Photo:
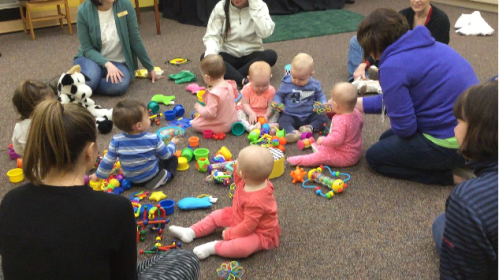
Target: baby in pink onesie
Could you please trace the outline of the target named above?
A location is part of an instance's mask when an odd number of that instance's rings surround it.
[[[267,62],[261,61],[257,61],[250,65],[248,79],[250,83],[245,85],[241,92],[242,94],[242,108],[237,111],[238,121],[243,124],[248,133],[254,129],[260,129],[262,125],[257,121],[259,117],[265,117],[270,126],[278,126],[277,122],[279,115],[272,111],[270,106],[275,94],[275,88],[269,83],[272,76],[270,66]]]
[[[206,130],[211,130],[216,133],[226,133],[230,131],[233,123],[237,122],[236,105],[235,100],[239,95],[235,81],[231,80],[227,81],[223,78],[226,70],[224,62],[220,55],[208,55],[201,61],[200,68],[205,83],[212,88],[207,89],[202,98],[204,106],[199,103],[194,104],[194,109],[200,114],[191,123],[193,129],[199,132]]]
[[[362,115],[355,107],[357,100],[357,92],[355,87],[349,83],[339,83],[334,86],[331,95],[331,104],[332,110],[335,114],[332,119],[331,130],[327,137],[319,137],[316,142],[312,146],[314,153],[307,155],[290,157],[286,160],[293,165],[307,166],[314,167],[324,165],[339,167],[345,167],[354,165],[358,162],[362,154],[362,149],[361,134],[363,123],[363,119]]]
[[[215,211],[197,223],[188,228],[176,226],[170,226],[168,231],[185,243],[192,242],[194,238],[199,238],[212,233],[218,228],[226,228],[222,233],[223,240],[210,242],[195,247],[193,251],[201,260],[215,254],[227,258],[245,258],[254,253],[263,250],[269,250],[277,247],[281,230],[278,220],[276,199],[273,195],[274,188],[268,178],[272,171],[274,162],[273,156],[268,149],[258,146],[249,146],[241,150],[234,169],[234,178],[236,186],[232,207],[228,207]]]

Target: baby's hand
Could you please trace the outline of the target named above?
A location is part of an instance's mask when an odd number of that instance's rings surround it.
[[[228,226],[227,228],[223,230],[222,235],[222,237],[225,241],[226,240],[225,235],[226,230],[229,229]]]
[[[323,136],[321,136],[317,138],[316,143],[319,145],[321,145],[322,142],[325,137]]]
[[[194,107],[195,111],[199,112],[199,111],[202,107],[202,105],[198,103],[195,103]]]
[[[250,114],[248,118],[249,120],[250,125],[252,125],[256,123],[257,121],[257,117],[255,113],[251,113],[253,114]]]
[[[96,176],[95,172],[93,175],[92,173],[89,177],[90,180],[94,182],[98,182],[100,179]]]
[[[179,140],[177,137],[173,137],[171,140],[171,142],[175,144],[176,146],[178,144]]]

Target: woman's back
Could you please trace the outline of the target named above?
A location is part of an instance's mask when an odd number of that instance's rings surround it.
[[[59,187],[42,185],[36,186],[30,183],[10,191],[3,199],[0,208],[0,253],[2,257],[2,268],[6,279],[136,279],[136,226],[132,206],[126,198],[101,192],[96,192],[87,186]]]

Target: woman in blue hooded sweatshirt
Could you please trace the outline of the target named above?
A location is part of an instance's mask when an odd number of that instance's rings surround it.
[[[364,56],[371,56],[379,61],[379,81],[383,91],[382,95],[362,98],[358,98],[357,109],[366,113],[384,115],[385,109],[390,120],[391,128],[380,136],[379,142],[368,149],[366,156],[369,166],[377,172],[386,176],[430,184],[450,185],[464,180],[452,174],[452,169],[464,166],[465,159],[457,153],[458,145],[453,130],[457,123],[453,113],[453,105],[459,95],[472,85],[478,84],[478,80],[470,64],[460,55],[449,46],[435,41],[426,27],[419,26],[411,30],[405,17],[391,9],[379,8],[363,19],[358,28],[357,38],[364,51]]]

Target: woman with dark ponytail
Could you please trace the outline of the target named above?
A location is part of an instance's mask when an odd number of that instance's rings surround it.
[[[5,195],[0,205],[0,253],[2,260],[0,274],[1,279],[146,279],[198,279],[199,261],[192,252],[176,250],[156,256],[137,265],[136,231],[137,229],[133,209],[129,200],[124,197],[95,191],[84,183],[84,176],[94,165],[98,150],[96,143],[97,137],[95,119],[87,109],[81,106],[72,104],[62,105],[57,100],[47,100],[38,104],[33,112],[23,160],[23,172],[29,183],[13,189]]]
[[[206,47],[206,51],[201,57],[202,60],[205,55],[214,54],[220,54],[224,60],[226,67],[225,79],[235,80],[239,86],[244,85],[251,64],[256,61],[264,61],[273,66],[277,60],[277,53],[272,50],[264,50],[262,40],[272,35],[275,25],[270,16],[267,5],[261,0],[221,0],[215,7],[212,12],[207,26],[207,30],[203,40]]]

